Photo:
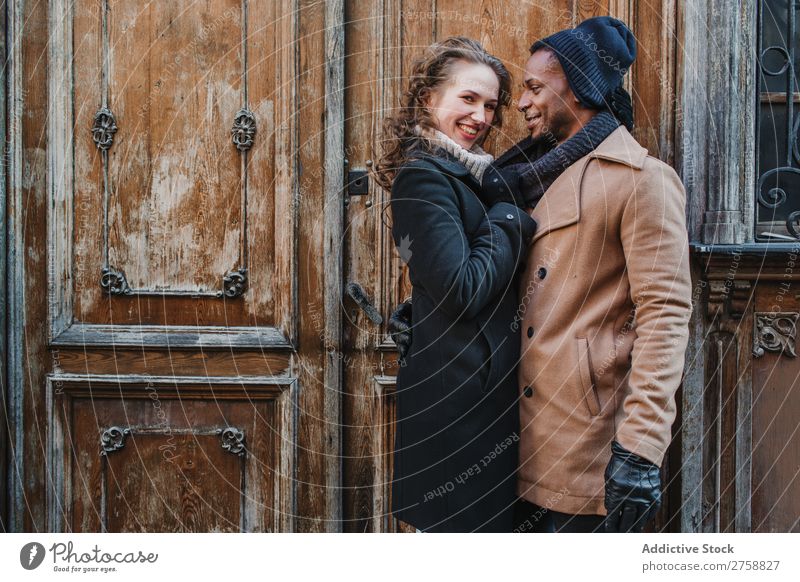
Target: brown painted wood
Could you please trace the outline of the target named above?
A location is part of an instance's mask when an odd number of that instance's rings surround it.
[[[89,370],[97,374],[116,375],[121,368],[130,374],[161,376],[177,375],[202,377],[212,370],[217,374],[224,376],[279,376],[288,375],[291,371],[291,363],[289,354],[238,351],[232,354],[228,351],[179,351],[167,352],[159,350],[149,351],[131,349],[93,350],[85,352],[75,350],[53,349],[51,353],[54,372],[74,374],[82,374]]]
[[[14,108],[10,125],[15,133],[14,154],[9,190],[10,198],[8,213],[10,229],[9,238],[18,254],[25,257],[24,269],[18,262],[9,274],[15,286],[10,328],[16,356],[12,361],[17,369],[11,373],[15,394],[11,399],[11,438],[9,444],[22,475],[12,470],[11,490],[10,527],[15,531],[46,531],[46,478],[41,469],[45,466],[42,452],[47,448],[45,428],[37,419],[44,418],[45,403],[44,378],[50,363],[45,347],[47,339],[46,324],[47,292],[27,293],[24,302],[19,299],[20,290],[45,289],[47,278],[47,186],[46,127],[42,120],[47,119],[47,100],[48,72],[44,64],[48,59],[47,6],[23,3],[9,16],[16,38],[23,38],[23,22],[26,42],[15,49],[11,85],[14,95],[24,95],[24,101]],[[24,374],[19,372],[20,362],[24,367]]]
[[[246,3],[228,0],[198,12],[187,2],[145,6],[119,1],[75,3],[56,1],[43,4],[17,3],[10,12],[20,42],[14,60],[16,174],[10,178],[9,218],[16,248],[15,336],[20,339],[12,381],[10,436],[19,475],[10,482],[9,529],[16,531],[95,531],[101,528],[100,494],[106,477],[106,527],[116,531],[329,531],[339,529],[339,433],[337,363],[325,357],[326,340],[315,318],[336,319],[342,274],[326,269],[320,258],[335,262],[338,251],[320,237],[327,202],[342,174],[328,176],[340,153],[324,146],[326,117],[335,127],[343,109],[335,101],[324,107],[325,82],[343,66],[324,45],[343,46],[329,31],[341,28],[341,15],[317,3],[280,0]],[[231,459],[217,451],[201,462],[213,439],[207,434],[183,435],[175,449],[195,458],[189,480],[157,460],[161,437],[148,432],[154,425],[152,398],[141,386],[157,382],[167,426],[180,430],[214,431],[234,421],[244,427],[252,452],[242,462],[244,482],[233,481]],[[110,262],[125,270],[131,286],[155,292],[109,297],[100,291],[99,278],[103,260],[104,183],[103,158],[92,139],[91,126],[105,96],[119,127],[108,156]],[[230,140],[234,113],[246,103],[257,118],[257,136],[245,159]],[[250,287],[238,300],[203,295],[220,288],[223,273],[240,265],[247,251]],[[99,454],[99,427],[114,424],[134,430],[126,453],[104,461]],[[301,93],[323,96],[318,102],[299,103]],[[322,167],[327,157],[328,171],[300,174],[302,169]]]
[[[763,356],[753,358],[752,449],[752,532],[800,532],[800,482],[798,466],[800,455],[800,434],[798,430],[797,411],[800,404],[800,361],[786,353],[780,354],[767,351]],[[800,289],[797,282],[761,284],[756,291],[756,313],[800,313]]]
[[[75,188],[75,307],[78,320],[94,323],[141,324],[253,325],[291,327],[293,251],[293,165],[285,162],[294,145],[293,82],[274,83],[286,69],[278,67],[274,12],[281,2],[258,3],[246,11],[241,0],[228,0],[200,13],[179,2],[162,7],[113,2],[104,19],[103,3],[76,3],[74,66],[83,85],[76,92]],[[108,189],[109,263],[125,273],[130,287],[144,292],[107,302],[98,287],[104,244],[103,230],[91,226],[104,223],[104,189]],[[107,186],[104,182],[103,160],[88,131],[96,110],[105,103],[115,115],[118,129],[108,155]],[[244,106],[256,115],[257,137],[248,155],[240,154],[230,141],[235,114]],[[251,289],[240,299],[227,301],[206,295],[220,291],[225,273],[246,265]]]
[[[118,377],[113,381],[101,376],[59,376],[48,383],[53,389],[54,409],[53,426],[61,431],[51,443],[53,469],[57,477],[49,501],[54,528],[76,531],[279,531],[291,527],[293,445],[282,438],[292,417],[296,394],[293,382],[282,384],[266,379],[253,379],[241,384],[229,379],[211,379],[215,400],[201,399],[208,387],[191,378],[153,377],[144,382],[140,377]],[[221,431],[232,427],[242,434],[241,449],[227,447]],[[101,435],[116,427],[129,432],[105,443]]]

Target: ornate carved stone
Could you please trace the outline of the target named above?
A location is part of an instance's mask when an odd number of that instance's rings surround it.
[[[101,455],[106,456],[108,453],[116,451],[124,447],[124,440],[126,436],[130,434],[131,430],[127,428],[123,429],[115,426],[107,429],[101,434],[101,444],[102,450]]]
[[[719,318],[728,317],[734,319],[741,319],[750,301],[752,289],[751,282],[746,280],[727,279],[723,280],[713,279],[708,282],[709,291],[708,302],[708,317],[712,320]]]
[[[753,353],[754,357],[762,357],[766,351],[796,357],[795,342],[797,321],[800,314],[796,313],[755,313],[756,327]]]
[[[245,451],[245,436],[243,431],[234,427],[228,427],[225,429],[218,429],[216,433],[221,435],[222,444],[222,448],[235,455],[242,455]]]
[[[96,112],[92,129],[93,139],[98,149],[106,151],[110,148],[113,143],[114,135],[117,130],[113,113],[108,108],[104,107]]]
[[[734,280],[729,293],[729,313],[732,318],[737,319],[741,319],[747,310],[751,296],[751,282],[747,280]]]

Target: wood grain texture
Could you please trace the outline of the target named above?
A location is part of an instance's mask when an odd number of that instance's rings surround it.
[[[323,262],[325,271],[324,294],[325,350],[324,383],[325,389],[322,395],[322,408],[324,420],[323,439],[325,453],[323,470],[326,496],[326,514],[329,519],[326,529],[330,531],[341,531],[342,499],[340,492],[343,485],[340,456],[342,451],[341,433],[342,429],[341,401],[342,385],[342,359],[337,355],[342,353],[342,312],[343,264],[342,247],[344,239],[343,199],[344,169],[343,159],[344,141],[344,64],[345,48],[344,25],[344,0],[328,0],[325,4],[324,51],[325,94],[324,170],[324,229]]]
[[[325,242],[332,225],[326,226],[327,204],[336,204],[336,199],[329,200],[326,196],[336,188],[335,183],[326,185],[317,169],[323,166],[325,151],[325,129],[329,123],[335,128],[342,120],[328,117],[325,99],[318,99],[325,93],[326,75],[331,71],[324,65],[327,48],[325,29],[328,25],[326,5],[310,0],[299,1],[291,23],[284,16],[278,46],[297,48],[292,57],[297,60],[297,85],[302,90],[291,114],[298,119],[296,161],[300,169],[295,194],[298,206],[298,233],[296,241],[299,262],[298,283],[298,344],[304,348],[293,363],[296,367],[299,384],[298,421],[298,445],[303,451],[297,462],[297,516],[296,527],[298,531],[336,531],[340,526],[340,515],[335,514],[341,491],[330,483],[338,479],[338,470],[331,476],[329,470],[341,452],[336,436],[340,428],[337,416],[327,418],[330,408],[340,389],[340,380],[330,373],[340,352],[328,351],[328,345],[337,346],[340,339],[334,330],[328,330],[329,310],[335,308],[338,312],[339,304],[332,306],[331,295],[342,292],[325,286],[342,283],[325,276],[332,257],[325,251],[333,241]],[[342,160],[341,150],[328,153]]]
[[[50,342],[54,346],[80,348],[93,347],[97,348],[124,347],[187,349],[197,348],[214,349],[258,348],[283,350],[293,348],[280,331],[269,327],[177,326],[167,326],[145,325],[141,326],[74,324],[61,333]]]
[[[797,421],[797,411],[800,404],[800,364],[797,357],[767,351],[762,357],[752,359],[752,432],[753,438],[751,454],[752,469],[751,526],[753,532],[800,532],[800,453],[800,432]],[[756,290],[755,312],[765,314],[779,312],[800,313],[800,287],[796,281],[791,282],[762,284]]]
[[[268,378],[241,379],[217,378],[207,386],[190,377],[116,377],[63,375],[52,378],[48,384],[54,434],[50,450],[56,487],[49,497],[52,518],[51,529],[69,531],[284,531],[293,529],[293,455],[284,454],[294,443],[285,436],[293,434],[293,426],[286,426],[286,410],[295,408],[295,382],[287,378],[282,384]],[[219,431],[232,426],[244,433],[244,453],[241,457],[224,449]],[[100,435],[112,426],[130,430],[120,449],[102,454]],[[211,389],[215,394],[214,401],[201,399]]]
[[[110,0],[108,14],[108,105],[116,117],[118,129],[109,153],[110,205],[108,220],[110,224],[109,256],[110,264],[125,270],[130,287],[157,290],[182,289],[202,291],[217,291],[222,274],[241,265],[240,232],[242,228],[240,154],[231,142],[231,128],[237,110],[244,105],[245,64],[241,38],[245,20],[241,0],[217,0],[198,11],[195,1],[143,4]]]
[[[276,45],[287,18],[294,13],[292,0],[257,3],[248,12],[240,0],[227,0],[206,12],[189,9],[190,2],[161,7],[113,2],[105,13],[105,2],[75,4],[75,45],[64,40],[54,54],[66,60],[66,71],[74,64],[77,82],[73,106],[59,84],[55,96],[63,95],[63,109],[76,112],[74,127],[67,116],[66,129],[50,132],[74,134],[75,140],[52,141],[53,168],[75,168],[75,179],[57,180],[53,196],[65,219],[53,223],[54,277],[75,281],[74,315],[79,321],[122,324],[277,325],[292,342],[296,335],[296,211],[294,151],[297,119],[293,105],[296,93],[295,44]],[[104,195],[108,191],[109,265],[124,272],[135,295],[107,298],[99,288],[100,268],[104,265]],[[108,155],[108,176],[105,180],[104,162],[90,135],[94,114],[105,103],[113,110],[118,128]],[[232,142],[231,130],[236,112],[244,106],[255,114],[257,131],[251,151],[239,152]],[[240,267],[248,268],[248,289],[241,299],[223,300],[212,295],[222,290],[222,276]],[[70,322],[70,285],[62,298],[56,294],[58,331]],[[73,21],[68,10],[60,25],[66,32]],[[75,214],[74,227],[67,219]]]
[[[121,369],[131,374],[158,376],[167,376],[171,375],[204,377],[212,372],[222,376],[286,376],[290,373],[291,355],[285,353],[220,350],[204,350],[200,352],[192,350],[170,351],[150,350],[140,349],[72,350],[54,348],[51,352],[54,373],[84,374],[88,371],[98,374],[116,375]]]
[[[85,487],[91,500],[98,498],[103,472],[94,469],[74,488],[64,475],[49,474],[42,454],[71,456],[82,435],[54,442],[55,412],[48,423],[41,420],[60,405],[45,388],[47,373],[88,373],[97,385],[120,374],[141,380],[154,376],[190,375],[196,384],[216,386],[231,375],[244,381],[267,374],[290,385],[290,404],[269,412],[246,400],[236,405],[240,412],[273,419],[276,427],[265,444],[285,471],[280,479],[262,467],[247,477],[270,495],[230,507],[233,497],[224,502],[224,515],[263,515],[245,523],[262,530],[336,529],[338,513],[338,444],[334,438],[340,422],[325,419],[336,408],[337,386],[322,380],[324,343],[313,319],[298,316],[300,280],[305,281],[304,300],[309,304],[328,289],[329,298],[340,288],[341,274],[327,272],[317,259],[325,253],[317,222],[324,212],[323,173],[308,176],[303,193],[311,213],[299,224],[301,113],[297,104],[300,62],[324,79],[325,54],[299,39],[301,13],[293,0],[251,3],[247,20],[232,0],[209,11],[186,11],[186,4],[146,8],[115,2],[108,18],[109,50],[104,50],[102,2],[28,4],[13,17],[39,40],[20,44],[18,101],[30,91],[16,140],[26,181],[15,179],[15,232],[26,233],[12,267],[25,275],[15,296],[29,326],[16,322],[20,354],[14,366],[11,406],[17,459],[27,458],[14,485],[12,527],[16,531],[56,529],[73,522],[61,519],[55,503],[46,504],[46,482],[62,483],[65,500]],[[90,133],[95,111],[103,102],[105,80],[120,130],[111,149],[111,230],[113,260],[139,262],[143,286],[172,288],[189,283],[201,292],[218,256],[238,256],[244,242],[252,260],[250,287],[242,300],[223,300],[212,297],[144,295],[108,298],[99,291],[99,269],[103,262],[103,165]],[[230,140],[231,112],[247,104],[257,116],[258,136],[245,164]],[[149,531],[167,527],[154,507],[141,507],[120,517],[119,529],[135,529],[135,513]],[[236,400],[217,389],[186,393],[187,414],[202,410],[215,400]],[[219,529],[219,523],[187,496],[189,529]],[[311,38],[324,35],[326,20],[310,9],[304,15]],[[93,501],[78,508],[78,524],[89,524],[102,513]],[[305,167],[322,167],[324,146],[302,152]],[[247,176],[248,237],[240,227],[243,176]],[[132,473],[118,490],[130,492],[144,473]],[[307,136],[324,136],[324,124],[307,124]],[[295,372],[303,382],[305,399],[300,413]],[[150,155],[158,143],[171,145],[162,159]],[[246,103],[243,82],[246,61],[250,81]],[[159,159],[165,174],[154,182],[154,166]],[[143,247],[160,234],[167,242]],[[316,481],[320,488],[313,492],[304,484]],[[329,183],[342,182],[340,168]],[[23,295],[23,289],[48,289]],[[294,472],[303,462],[310,470]],[[300,519],[294,504],[303,503]],[[198,146],[198,154],[181,149]],[[180,274],[163,271],[182,267]],[[329,314],[339,308],[329,302]]]
[[[46,447],[47,427],[44,418],[45,394],[37,380],[43,378],[50,363],[46,354],[48,293],[44,292],[48,272],[47,241],[48,182],[51,176],[46,147],[48,135],[48,95],[47,91],[49,66],[47,5],[18,2],[9,13],[14,38],[33,37],[14,51],[15,62],[10,81],[10,101],[14,108],[9,121],[15,135],[12,174],[9,178],[10,202],[8,209],[9,241],[13,241],[9,257],[10,306],[10,341],[9,384],[13,393],[9,399],[12,429],[10,445],[12,464],[10,523],[14,531],[43,531],[46,527],[46,508],[44,503],[48,481],[37,464],[28,460],[40,458]]]
[[[734,244],[748,243],[754,240],[753,224],[756,151],[755,131],[757,78],[756,69],[756,3],[731,0],[713,0],[704,4],[677,2],[679,19],[678,36],[683,42],[677,51],[678,86],[682,107],[679,112],[678,168],[687,189],[687,215],[691,238],[705,243]]]
[[[386,36],[398,23],[386,18],[385,7],[397,4],[391,1],[386,3],[348,3],[345,31],[348,47],[345,63],[345,129],[348,170],[367,169],[367,161],[377,159],[379,153],[381,123],[384,115],[389,115],[399,103],[399,94],[388,87],[397,83],[398,72],[385,62],[399,51],[396,42],[388,44]],[[353,300],[345,298],[342,306],[344,314],[344,345],[347,355],[343,368],[343,448],[346,460],[343,467],[343,507],[345,511],[343,529],[348,532],[377,531],[373,522],[373,485],[377,478],[371,461],[381,451],[374,448],[375,421],[370,399],[364,390],[375,371],[370,365],[374,360],[373,346],[380,329]],[[381,299],[381,265],[384,259],[381,247],[384,227],[381,222],[389,198],[371,178],[367,196],[348,196],[345,215],[347,229],[344,277],[348,283],[358,283],[381,314],[385,313],[379,303]],[[366,149],[372,145],[377,151],[373,153]]]

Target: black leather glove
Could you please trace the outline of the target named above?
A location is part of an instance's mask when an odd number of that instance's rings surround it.
[[[614,441],[611,446],[612,456],[605,472],[605,507],[608,513],[605,523],[606,532],[641,532],[646,523],[654,517],[661,504],[661,484],[659,467],[647,460],[623,448],[618,442]]]
[[[510,168],[498,168],[494,166],[489,166],[485,171],[482,178],[480,197],[487,206],[491,206],[499,202],[506,202],[517,206],[524,209],[526,205],[521,189],[520,176],[516,171]]]
[[[412,340],[412,334],[411,330],[412,320],[412,305],[411,300],[407,300],[399,305],[391,315],[389,319],[388,326],[390,334],[398,349],[400,355],[399,360],[402,365],[405,361],[405,358],[411,346]]]

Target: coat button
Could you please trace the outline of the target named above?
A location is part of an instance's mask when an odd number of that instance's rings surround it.
[[[492,181],[494,182],[492,183],[498,183],[499,181],[499,179],[498,178],[494,178]]]
[[[533,393],[533,390],[531,386],[526,386],[524,390],[524,396],[528,398],[532,397]]]
[[[528,327],[527,332],[527,334],[528,338],[532,338],[534,334],[534,330],[533,327]]]
[[[509,220],[513,220],[514,216],[511,214],[507,214],[506,218]]]
[[[540,267],[537,272],[537,275],[539,279],[543,279],[546,277],[547,273],[547,269],[544,267]]]

